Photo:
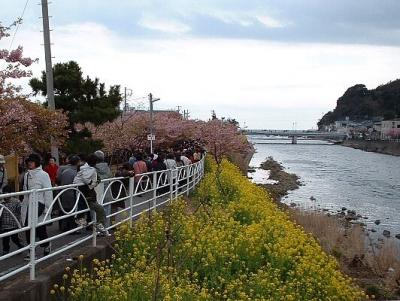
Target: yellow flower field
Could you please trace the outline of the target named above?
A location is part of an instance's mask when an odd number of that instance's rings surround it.
[[[249,182],[234,165],[224,160],[222,164],[221,173],[217,173],[215,164],[209,160],[207,166],[208,172],[192,197],[189,205],[182,200],[176,201],[161,213],[153,214],[142,219],[131,228],[126,224],[119,228],[117,235],[117,251],[111,260],[101,262],[95,259],[92,268],[71,271],[66,274],[63,292],[58,285],[52,292],[56,299],[81,300],[260,300],[366,300],[364,293],[353,284],[351,280],[340,272],[334,258],[324,253],[316,241],[290,220],[286,214],[279,210],[264,190]]]

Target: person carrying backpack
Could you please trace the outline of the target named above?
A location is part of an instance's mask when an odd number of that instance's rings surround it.
[[[93,154],[89,155],[86,163],[80,167],[78,172],[73,181],[73,184],[81,184],[78,188],[81,192],[80,201],[84,203],[84,198],[85,198],[90,209],[96,213],[97,222],[95,226],[99,233],[103,235],[110,236],[106,228],[105,229],[106,217],[105,210],[97,201],[96,193],[94,189],[99,183],[100,179],[97,174],[96,168],[95,167],[98,161],[97,156]],[[88,225],[86,219],[83,218],[79,218],[75,221],[79,225],[84,226]]]

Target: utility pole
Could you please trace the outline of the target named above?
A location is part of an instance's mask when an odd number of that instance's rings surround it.
[[[153,103],[161,99],[159,98],[153,99],[153,97],[151,93],[148,96],[149,100],[150,116],[150,152],[152,155],[153,151]]]
[[[48,106],[49,110],[53,111],[55,110],[54,89],[53,79],[52,60],[51,51],[50,32],[49,25],[48,4],[48,0],[41,0],[42,12],[43,25],[44,47],[45,52],[46,72],[46,76],[47,96]],[[58,147],[54,145],[54,140],[51,136],[51,152],[52,156],[56,159],[57,163],[59,163],[59,158]]]
[[[133,91],[130,89],[126,87],[124,89],[124,110],[122,110],[126,113],[128,107],[127,102],[127,97],[132,95]]]
[[[185,119],[189,119],[189,110],[184,110],[183,113],[183,118]]]

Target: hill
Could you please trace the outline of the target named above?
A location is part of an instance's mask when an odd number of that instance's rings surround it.
[[[342,120],[348,117],[352,120],[361,120],[370,119],[374,117],[382,117],[385,119],[391,119],[400,116],[400,79],[385,84],[378,87],[376,89],[368,90],[364,84],[358,84],[349,88],[337,101],[337,105],[335,109],[326,113],[318,123],[318,127],[320,128],[325,125],[328,125],[337,120]]]

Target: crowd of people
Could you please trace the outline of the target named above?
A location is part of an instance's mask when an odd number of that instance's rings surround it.
[[[111,221],[105,217],[119,208],[125,208],[125,201],[118,202],[105,206],[98,202],[109,203],[118,192],[122,198],[126,195],[125,189],[120,189],[120,184],[114,185],[106,193],[101,201],[97,196],[97,188],[101,180],[117,177],[125,177],[122,181],[128,191],[129,177],[133,177],[136,185],[140,181],[141,175],[148,172],[174,169],[200,161],[204,154],[204,150],[199,147],[188,147],[180,151],[171,149],[167,151],[148,155],[142,152],[138,152],[130,156],[129,160],[119,165],[114,175],[107,161],[104,152],[100,150],[88,155],[80,154],[73,154],[65,158],[62,165],[57,165],[55,157],[51,157],[47,160],[47,164],[42,167],[42,157],[34,152],[25,159],[25,170],[20,170],[20,190],[29,190],[47,188],[72,184],[78,184],[79,193],[72,189],[65,190],[60,196],[60,207],[57,202],[53,204],[54,197],[58,194],[60,190],[38,192],[35,200],[31,198],[33,194],[26,194],[19,198],[15,197],[0,198],[0,227],[1,233],[9,232],[28,225],[29,204],[33,201],[37,200],[38,222],[48,220],[53,216],[69,215],[68,217],[60,220],[58,224],[59,230],[63,232],[70,231],[70,234],[81,234],[79,229],[96,230],[98,235],[109,236],[107,229]],[[0,154],[0,194],[15,192],[10,186],[5,165],[5,157]],[[24,243],[18,233],[2,237],[3,255],[10,253],[10,239],[19,248],[23,247]],[[36,228],[36,234],[40,241],[48,239],[47,225],[43,225]],[[44,257],[51,252],[51,244],[47,242],[41,244]],[[30,243],[30,231],[26,231],[26,244]],[[90,224],[92,220],[92,213],[96,213],[96,223]],[[90,212],[80,213],[88,207],[90,208]],[[29,254],[24,258],[29,261]]]

